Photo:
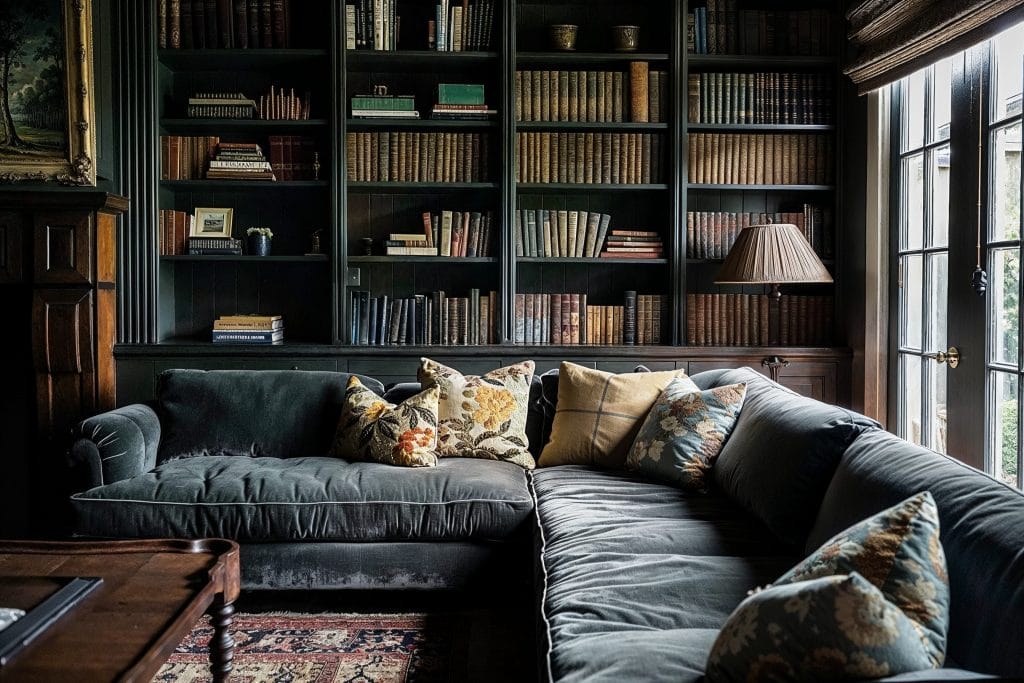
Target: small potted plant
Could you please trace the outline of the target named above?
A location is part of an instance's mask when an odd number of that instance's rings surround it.
[[[251,227],[246,230],[247,238],[247,250],[250,255],[265,256],[269,256],[271,252],[271,241],[274,233],[268,228],[264,227]]]

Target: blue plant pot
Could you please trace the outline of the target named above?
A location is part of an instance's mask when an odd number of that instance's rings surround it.
[[[269,256],[271,253],[271,238],[263,235],[251,235],[247,237],[248,243],[248,251],[249,255],[260,256]]]

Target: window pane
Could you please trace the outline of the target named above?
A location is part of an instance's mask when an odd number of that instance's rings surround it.
[[[1018,248],[992,249],[990,275],[990,298],[992,307],[990,311],[992,344],[991,361],[1017,366],[1018,360],[1019,308],[1020,253]]]
[[[913,355],[900,354],[901,376],[902,383],[901,392],[901,404],[903,408],[903,416],[900,437],[921,445],[921,358]]]
[[[901,113],[904,122],[903,139],[903,150],[918,148],[924,144],[925,87],[925,76],[927,69],[916,72],[903,81],[905,96]]]
[[[932,221],[930,241],[931,246],[946,246],[948,242],[948,225],[949,207],[950,149],[947,145],[931,152],[932,175],[930,193],[931,201]]]
[[[901,315],[900,327],[901,331],[901,347],[922,350],[923,285],[923,258],[919,253],[902,257],[902,270],[903,284],[900,291],[901,295],[901,303],[900,307]]]
[[[920,249],[923,245],[924,207],[924,164],[923,155],[919,154],[903,159],[903,184],[901,213],[902,223],[901,249],[906,250]]]
[[[937,63],[934,68],[932,89],[933,107],[931,114],[932,120],[932,141],[949,139],[949,133],[951,117],[952,59],[948,58]]]
[[[994,91],[992,113],[992,120],[1000,120],[1008,116],[1021,113],[1022,71],[1022,56],[1024,56],[1024,25],[1017,25],[993,39],[993,75]]]
[[[990,192],[992,211],[991,239],[995,241],[1018,239],[1020,234],[1021,132],[1021,124],[1018,122],[993,132],[992,151],[993,177]]]
[[[990,457],[992,461],[992,475],[1012,486],[1017,486],[1018,469],[1019,465],[1018,454],[1018,379],[1016,375],[1007,373],[993,372],[991,376],[992,408],[992,416],[990,434]]]
[[[928,337],[926,341],[928,351],[944,351],[947,347],[947,280],[948,260],[946,252],[928,256],[928,292],[927,321]]]
[[[940,364],[932,360],[927,360],[928,365],[930,394],[929,411],[930,429],[928,446],[934,450],[944,453],[946,452],[946,425],[947,413],[946,390],[947,364]]]

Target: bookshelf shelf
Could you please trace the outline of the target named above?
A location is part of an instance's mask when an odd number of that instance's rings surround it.
[[[295,181],[210,180],[206,179],[199,179],[195,180],[160,180],[160,188],[185,191],[220,190],[230,190],[247,191],[251,190],[282,191],[300,189],[312,190],[327,188],[330,184],[325,180]]]
[[[472,131],[497,129],[501,122],[497,120],[467,120],[413,119],[409,120],[394,119],[349,118],[346,122],[346,128],[350,130],[388,130],[392,129],[407,130],[467,130]]]
[[[576,264],[589,266],[594,264],[611,265],[663,265],[669,263],[668,259],[628,258],[611,258],[589,257],[584,258],[568,257],[516,257],[516,262],[522,264]]]
[[[160,127],[170,133],[197,134],[201,133],[212,134],[218,134],[224,132],[254,133],[261,134],[296,131],[301,132],[328,127],[327,119],[289,120],[226,119],[188,118],[164,118],[160,120]]]
[[[268,263],[321,263],[325,264],[329,263],[328,255],[279,255],[261,256],[239,255],[169,255],[160,257],[160,261],[175,262],[217,262]]]
[[[356,182],[347,182],[347,187],[350,192],[385,194],[428,193],[439,191],[466,192],[472,191],[497,190],[501,186],[497,183],[487,182],[482,183],[460,182],[441,183],[431,182]]]
[[[539,51],[535,52],[519,52],[516,56],[516,66],[553,65],[583,64],[594,65],[619,65],[630,62],[641,61],[656,63],[669,61],[670,57],[669,53],[612,52],[560,52]]]
[[[458,257],[436,256],[392,256],[382,255],[364,256],[348,256],[349,263],[414,263],[437,264],[492,264],[498,261],[493,257]]]
[[[631,132],[658,131],[668,131],[669,123],[606,122],[552,121],[518,121],[514,124],[518,130],[527,131],[531,130],[544,131],[599,131],[608,132],[612,131]]]
[[[687,130],[696,132],[709,131],[769,132],[786,133],[813,132],[833,132],[837,128],[833,125],[827,124],[728,124],[694,123],[687,123]]]
[[[688,183],[687,188],[691,190],[707,190],[730,191],[736,192],[741,191],[806,192],[831,192],[835,190],[835,186],[831,185],[768,184],[755,185],[751,184],[719,184],[697,183]]]
[[[593,192],[641,192],[664,191],[671,187],[667,184],[618,184],[554,183],[517,183],[516,187],[519,191],[533,193],[542,192],[546,193],[551,192],[578,192],[582,193]]]
[[[345,50],[345,59],[348,67],[355,70],[366,70],[379,69],[383,70],[406,69],[418,71],[426,71],[442,68],[450,69],[489,65],[498,61],[499,53],[495,51],[449,52],[430,50],[401,50],[387,51],[365,50]]]
[[[690,69],[704,70],[712,68],[721,69],[754,69],[764,71],[773,71],[791,69],[804,69],[818,67],[822,68],[833,67],[838,63],[834,57],[810,56],[741,55],[723,55],[693,54],[686,54],[686,60]]]
[[[285,48],[278,49],[262,48],[260,49],[161,49],[157,51],[157,58],[160,63],[174,70],[201,71],[212,71],[240,69],[265,69],[289,66],[296,66],[306,62],[325,60],[330,55],[327,49],[307,49]]]

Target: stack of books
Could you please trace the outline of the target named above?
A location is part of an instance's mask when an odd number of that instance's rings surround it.
[[[604,250],[601,254],[601,258],[624,258],[657,259],[663,258],[663,244],[658,232],[652,231],[624,230],[611,230],[606,243]]]
[[[227,315],[218,317],[214,322],[212,334],[212,343],[251,344],[282,344],[284,340],[284,323],[281,315]]]
[[[189,237],[187,241],[188,245],[187,253],[190,255],[242,255],[242,243],[240,239],[235,238],[213,237]]]
[[[433,107],[431,118],[436,119],[463,120],[485,120],[495,116],[497,111],[488,107],[485,101],[484,84],[452,84],[440,83],[438,87],[437,103]]]
[[[356,95],[351,98],[352,118],[380,118],[403,119],[419,119],[419,113],[415,107],[415,97],[411,95]]]
[[[256,104],[254,100],[248,98],[242,93],[202,92],[189,97],[186,112],[187,117],[194,118],[254,119],[256,110]]]
[[[206,179],[215,179],[266,180],[271,181],[277,180],[270,163],[265,157],[259,143],[229,143],[219,142],[216,154],[209,162]]]
[[[423,234],[411,233],[391,233],[388,240],[384,242],[387,255],[426,256],[438,256],[438,250],[429,237]]]

